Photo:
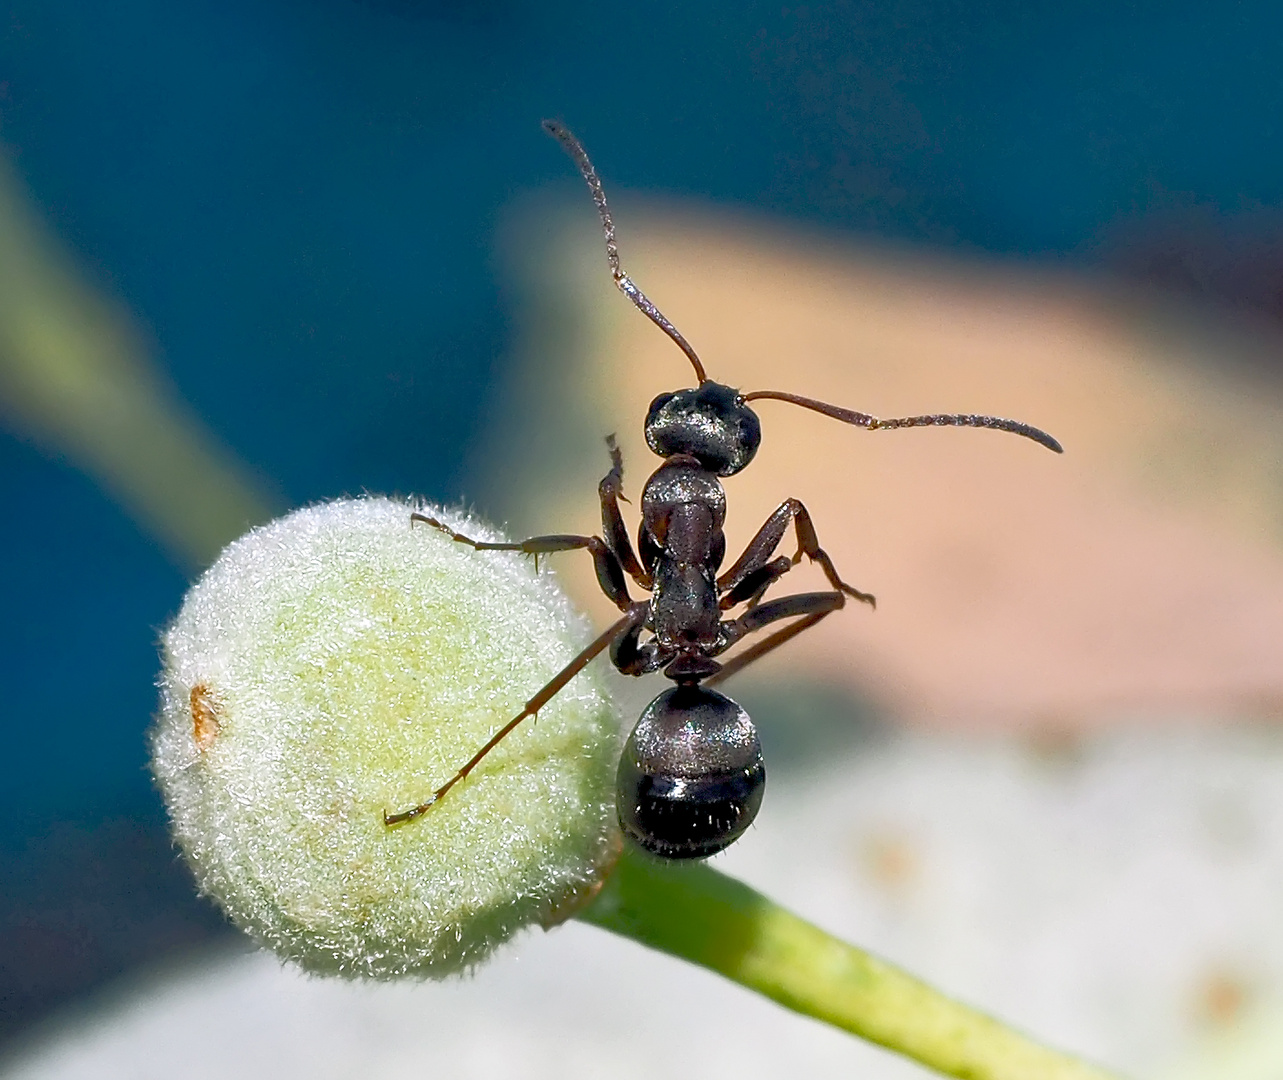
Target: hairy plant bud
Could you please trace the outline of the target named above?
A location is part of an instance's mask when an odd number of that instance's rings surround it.
[[[314,505],[262,527],[231,544],[192,589],[164,638],[160,712],[152,737],[154,771],[170,811],[176,838],[200,885],[238,925],[283,956],[315,971],[365,976],[442,975],[472,966],[526,924],[559,922],[593,893],[618,851],[613,785],[619,740],[617,716],[592,668],[579,674],[537,716],[524,722],[438,803],[417,819],[389,828],[383,817],[423,802],[564,666],[587,640],[587,629],[551,577],[520,554],[476,551],[431,527],[410,525],[415,505],[381,497]],[[464,513],[428,507],[430,514],[478,540],[503,539]]]

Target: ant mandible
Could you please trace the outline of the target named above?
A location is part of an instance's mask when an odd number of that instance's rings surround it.
[[[562,144],[583,174],[600,215],[610,269],[617,287],[676,343],[693,365],[699,385],[659,395],[651,404],[643,427],[647,444],[664,461],[643,486],[636,554],[621,516],[622,458],[613,436],[606,438],[612,466],[599,485],[602,536],[548,535],[511,543],[478,542],[423,514],[412,514],[412,520],[431,525],[478,550],[516,551],[534,555],[577,549],[590,551],[601,590],[624,613],[548,683],[425,803],[383,818],[388,826],[420,817],[466,776],[525,719],[533,716],[597,655],[609,648],[612,662],[624,674],[639,676],[659,670],[676,684],[647,705],[626,743],[617,774],[617,809],[623,833],[648,851],[669,859],[703,859],[726,848],[748,829],[760,805],[766,778],[759,739],[747,712],[729,697],[708,688],[817,624],[852,599],[875,606],[875,598],[845,583],[820,545],[809,513],[799,500],[788,498],[768,519],[728,571],[718,574],[725,552],[726,497],[719,479],[739,473],[752,461],[761,441],[760,422],[748,402],[767,398],[788,402],[868,430],[924,426],[988,427],[1025,436],[1058,453],[1061,444],[1043,431],[1017,421],[971,414],[940,414],[884,419],[785,392],[764,390],[746,393],[708,379],[696,351],[623,271],[603,187],[581,143],[562,123],[547,120],[542,127]],[[763,596],[804,556],[823,568],[830,591],[795,594],[763,602]],[[786,619],[796,619],[722,664],[716,658],[748,635]],[[772,557],[791,522],[798,543],[795,555]],[[626,575],[649,595],[644,601],[631,599]],[[744,613],[728,620],[723,614],[740,605]]]

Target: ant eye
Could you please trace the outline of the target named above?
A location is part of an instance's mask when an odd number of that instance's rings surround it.
[[[666,392],[656,396],[651,403],[648,410],[647,421],[648,425],[651,420],[670,400],[676,396],[676,392]]]

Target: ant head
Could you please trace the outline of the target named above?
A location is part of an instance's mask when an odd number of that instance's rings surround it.
[[[561,122],[546,120],[543,126],[570,154],[587,184],[601,219],[608,261],[616,286],[684,352],[693,367],[699,386],[659,396],[652,403],[644,426],[648,446],[663,458],[685,453],[699,460],[703,468],[720,476],[731,476],[749,465],[760,445],[760,423],[746,402],[759,398],[783,400],[869,430],[925,426],[968,426],[1003,430],[1027,437],[1058,453],[1063,451],[1059,443],[1047,433],[1021,422],[973,414],[938,414],[886,419],[788,393],[765,390],[743,395],[736,390],[710,381],[695,350],[622,269],[613,222],[598,175],[579,141]]]
[[[758,450],[761,439],[760,421],[738,390],[710,381],[703,381],[698,387],[659,395],[652,402],[646,418],[644,430],[648,446],[661,457],[685,454],[695,457],[705,469],[723,477],[738,473],[750,463]]]

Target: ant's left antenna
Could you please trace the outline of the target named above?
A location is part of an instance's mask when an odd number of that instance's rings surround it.
[[[558,121],[543,120],[542,127],[559,141],[574,161],[586,181],[600,215],[605,239],[607,256],[615,283],[622,292],[681,348],[693,365],[700,384],[708,380],[699,357],[683,336],[640,290],[622,269],[615,237],[615,228],[601,183],[585,150],[573,133]]]

